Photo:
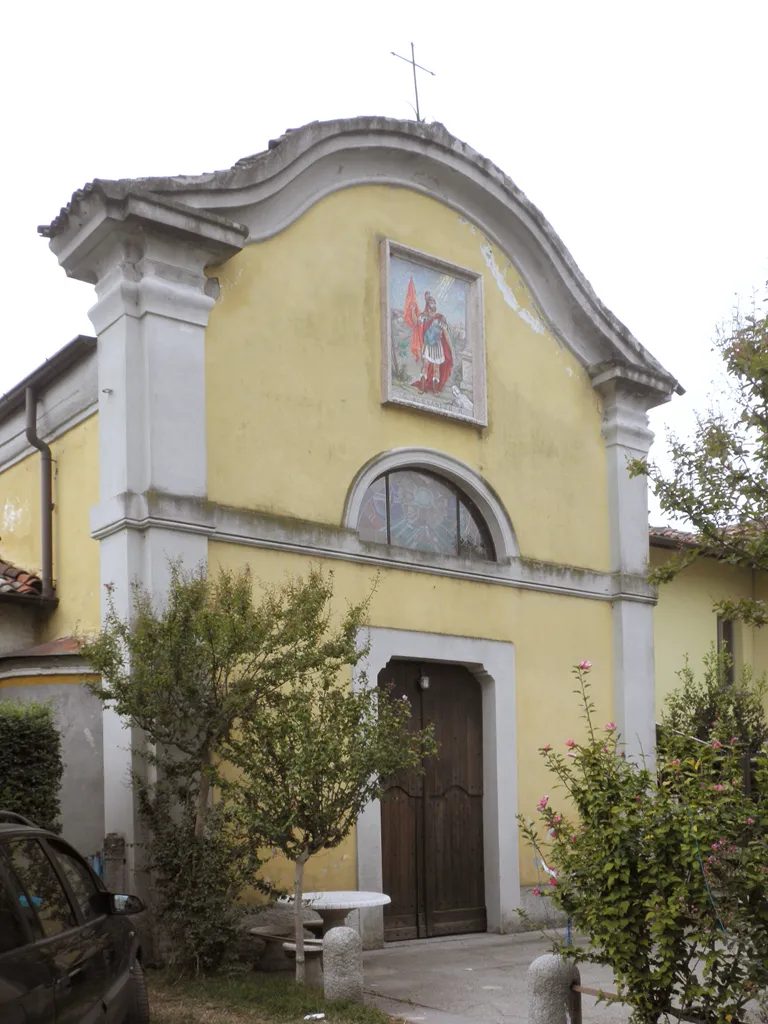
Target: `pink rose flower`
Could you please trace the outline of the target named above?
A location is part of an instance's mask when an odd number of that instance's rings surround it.
[[[549,885],[553,887],[557,887],[558,883],[556,878],[550,876],[549,881]]]
[[[551,751],[553,747],[549,744],[547,744],[542,748],[543,752],[547,753]]]
[[[592,663],[587,660],[581,660],[578,666],[579,670],[586,672],[590,671],[592,667]]]
[[[532,895],[537,897],[542,895],[542,891],[537,887],[534,887],[532,891]]]
[[[747,819],[747,824],[749,825],[753,825],[755,822],[753,818],[749,817]]]
[[[572,739],[568,739],[565,743],[566,747],[571,748],[575,747],[575,741]]]
[[[540,800],[537,805],[540,810],[544,810],[547,807],[549,799],[548,795],[544,795]]]
[[[711,745],[713,749],[721,749],[722,745],[718,740],[714,740]]]
[[[721,784],[714,784],[712,788],[713,790],[717,792],[721,792],[725,790],[725,786]]]
[[[615,731],[617,727],[613,721],[606,723],[605,728],[605,730],[611,732]]]
[[[557,815],[552,818],[552,822],[555,824],[560,824],[563,820],[561,815]]]

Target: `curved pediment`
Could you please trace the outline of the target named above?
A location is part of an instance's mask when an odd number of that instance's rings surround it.
[[[552,226],[503,171],[445,130],[445,126],[377,117],[311,123],[270,143],[268,150],[237,162],[231,169],[199,175],[104,182],[97,180],[77,195],[56,220],[40,231],[50,238],[65,230],[70,216],[89,189],[127,196],[152,196],[244,226],[248,231],[246,243],[264,241],[285,229],[318,201],[339,190],[366,184],[403,187],[429,196],[448,206],[475,225],[514,262],[551,329],[593,376],[602,374],[607,364],[634,371],[651,406],[666,400],[681,387],[598,298]]]

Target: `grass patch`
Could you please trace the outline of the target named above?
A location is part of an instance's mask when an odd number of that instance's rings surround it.
[[[295,984],[292,976],[254,972],[235,976],[218,975],[178,978],[165,972],[147,971],[146,975],[150,998],[152,1024],[303,1024],[304,1016],[311,1013],[325,1013],[325,1021],[314,1024],[391,1024],[391,1018],[383,1011],[357,1004],[337,1001],[326,1001],[322,992]]]

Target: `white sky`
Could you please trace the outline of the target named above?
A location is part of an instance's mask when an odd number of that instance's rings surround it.
[[[43,0],[43,5],[13,4],[4,13],[2,187],[5,203],[1,260],[6,299],[0,360],[0,394],[78,333],[94,333],[86,312],[93,299],[91,286],[68,280],[35,227],[52,219],[74,190],[90,179],[211,171],[264,148],[269,139],[306,122],[365,114],[413,117],[411,69],[389,51],[407,54],[414,39],[418,61],[436,72],[434,79],[420,74],[421,116],[438,121],[504,169],[551,222],[602,299],[686,388],[689,394],[651,416],[654,430],[687,430],[693,408],[704,408],[718,364],[710,352],[715,324],[728,315],[736,294],[747,296],[768,278],[768,76],[765,58],[768,6],[765,0],[604,0],[446,3],[283,3],[132,0],[131,5]]]

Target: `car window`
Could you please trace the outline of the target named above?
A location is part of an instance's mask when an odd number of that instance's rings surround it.
[[[14,903],[17,899],[16,895],[8,889],[6,877],[0,865],[0,955],[25,945],[28,941],[19,918],[19,914],[14,907]]]
[[[41,925],[45,936],[50,937],[77,925],[73,909],[52,864],[38,841],[34,839],[13,839],[8,844],[8,854],[13,869],[25,892],[20,899],[23,909],[31,905]]]
[[[48,844],[62,869],[86,922],[100,916],[99,912],[94,905],[93,897],[99,891],[90,871],[85,864],[61,843],[48,839]]]

